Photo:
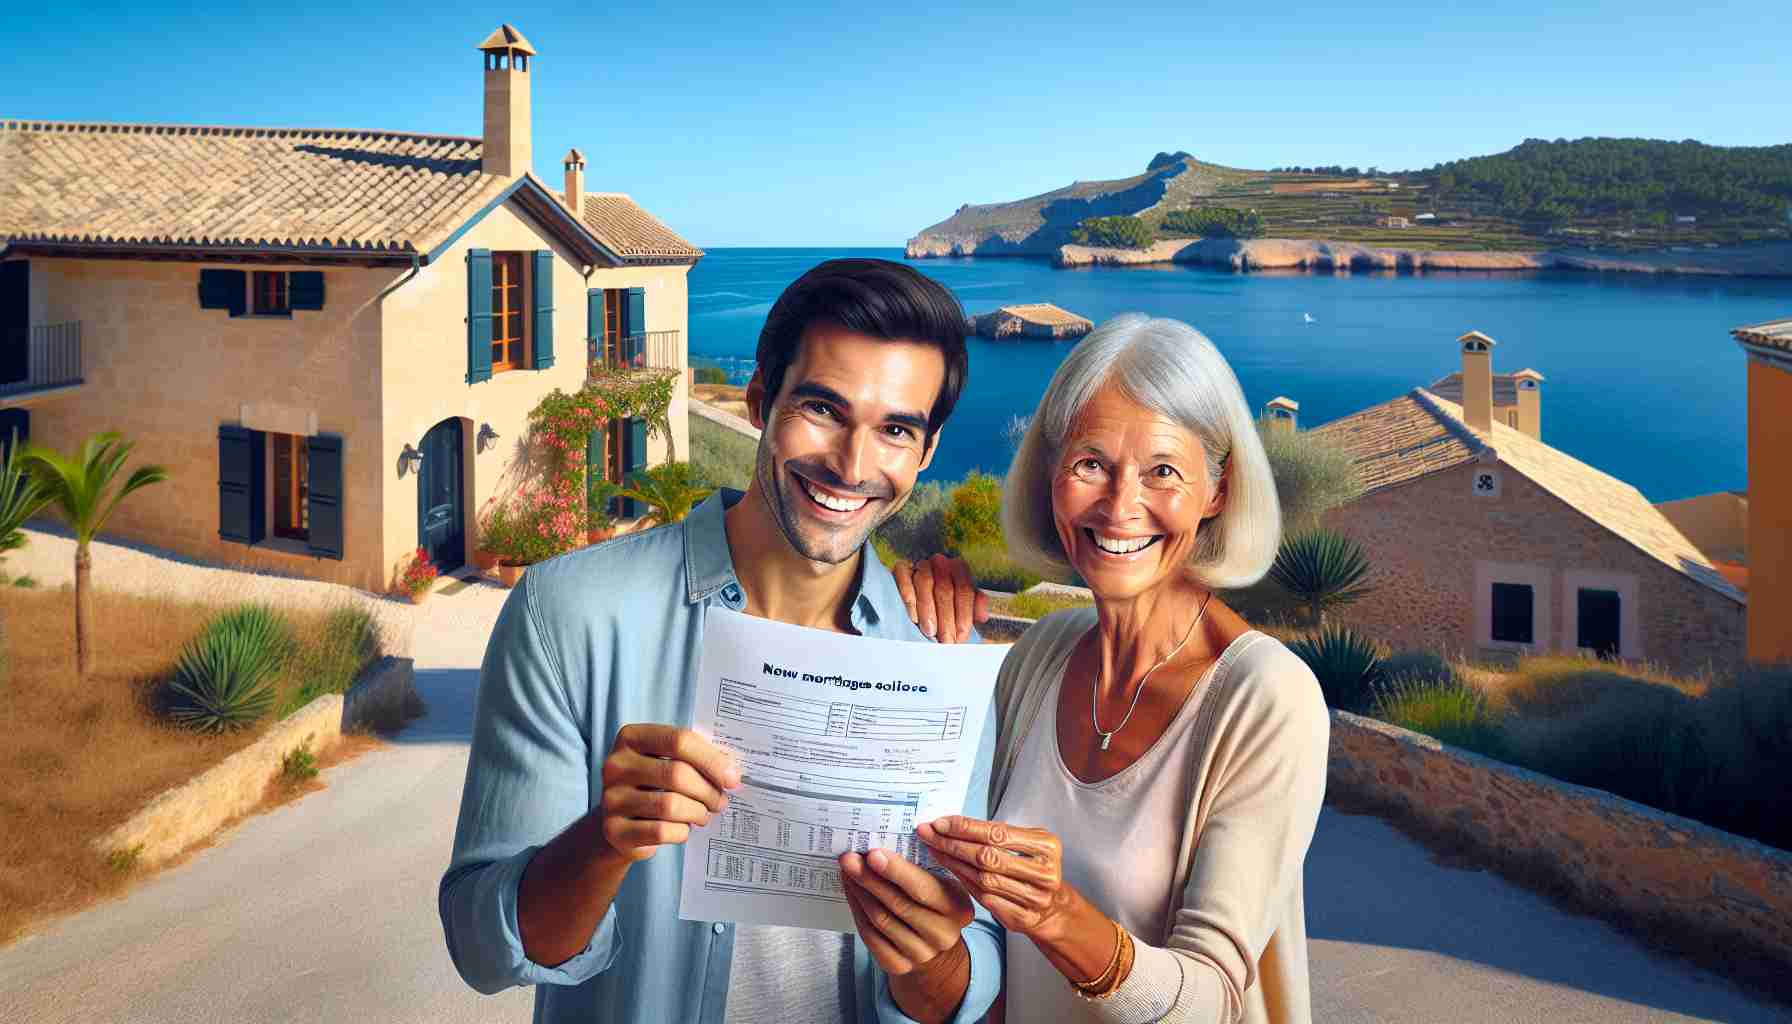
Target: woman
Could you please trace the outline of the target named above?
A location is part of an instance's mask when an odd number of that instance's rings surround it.
[[[1324,792],[1330,719],[1316,680],[1304,663],[1273,638],[1257,633],[1213,592],[1258,581],[1273,560],[1279,537],[1279,509],[1269,467],[1236,378],[1206,337],[1183,323],[1130,313],[1107,322],[1079,343],[1054,375],[1005,482],[1003,518],[1012,557],[1050,575],[1078,574],[1093,591],[1096,607],[1053,613],[1029,630],[1007,655],[998,684],[999,733],[990,794],[994,823],[950,816],[918,830],[936,857],[1006,930],[1006,1021],[1192,1021],[1303,1022],[1310,1019],[1301,872]]]

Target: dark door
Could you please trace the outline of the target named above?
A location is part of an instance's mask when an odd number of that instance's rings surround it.
[[[29,341],[29,262],[16,260],[0,263],[0,386],[26,381],[29,373],[28,345]]]
[[[462,428],[459,419],[446,419],[426,433],[420,448],[423,458],[419,474],[419,545],[427,551],[433,563],[442,574],[459,568],[464,562],[464,531],[462,471]]]
[[[1582,589],[1578,591],[1578,647],[1592,649],[1600,659],[1611,660],[1618,658],[1620,650],[1620,597],[1615,591]]]
[[[15,438],[20,445],[27,444],[30,436],[29,411],[24,409],[0,409],[0,462],[8,458]]]

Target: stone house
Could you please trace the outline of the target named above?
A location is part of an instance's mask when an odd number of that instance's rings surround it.
[[[1514,404],[1521,426],[1496,417],[1490,338],[1475,331],[1458,338],[1462,360],[1458,402],[1425,387],[1314,429],[1314,435],[1333,441],[1353,456],[1366,484],[1362,496],[1325,514],[1325,524],[1362,542],[1372,566],[1374,591],[1338,616],[1395,647],[1420,647],[1486,658],[1526,652],[1588,652],[1604,657],[1651,661],[1681,672],[1734,665],[1743,658],[1747,598],[1665,516],[1633,487],[1550,446],[1523,427],[1539,422]]]
[[[1715,567],[1730,581],[1746,593],[1748,589],[1747,542],[1748,499],[1745,491],[1721,491],[1657,504],[1657,509],[1710,559]]]
[[[1761,663],[1792,662],[1792,472],[1788,472],[1788,453],[1792,448],[1792,318],[1737,328],[1731,334],[1748,356],[1747,397],[1747,454],[1749,479],[1746,534],[1749,589],[1748,660]]]
[[[110,520],[109,533],[206,561],[384,589],[419,545],[445,570],[460,566],[474,544],[479,509],[528,474],[527,415],[548,392],[581,388],[590,357],[679,373],[671,422],[681,451],[688,391],[686,275],[702,254],[622,194],[583,192],[583,156],[569,152],[564,190],[555,191],[531,173],[530,73],[535,50],[509,25],[482,42],[484,114],[480,138],[381,131],[0,121],[0,429],[67,452],[104,430],[136,442],[131,464],[162,463],[170,479],[131,497]],[[647,440],[642,422],[612,421],[592,449],[612,477],[666,458],[667,439]]]
[[[1090,332],[1094,326],[1091,321],[1048,303],[1006,305],[992,312],[970,318],[969,330],[982,337],[996,339],[1017,337],[1056,340],[1078,338]]]

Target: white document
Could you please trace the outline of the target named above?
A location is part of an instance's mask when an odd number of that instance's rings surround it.
[[[916,824],[962,811],[996,677],[1009,645],[903,642],[831,633],[713,608],[707,614],[693,728],[735,756],[742,769],[743,785],[729,795],[729,806],[706,827],[694,829],[684,848],[680,918],[791,926],[849,932],[855,928],[844,896],[837,857],[846,851],[891,850],[919,864],[932,865],[914,832]]]

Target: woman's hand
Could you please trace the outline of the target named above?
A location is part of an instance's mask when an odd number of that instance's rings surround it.
[[[978,589],[968,566],[963,560],[935,554],[917,563],[898,562],[890,569],[911,619],[927,635],[940,642],[954,643],[968,641],[974,623],[982,623],[989,618],[988,597]]]
[[[932,851],[936,862],[951,872],[1003,927],[1042,942],[1051,942],[1065,927],[1083,898],[1062,878],[1062,842],[1049,831],[953,815],[920,825],[916,832]]]

